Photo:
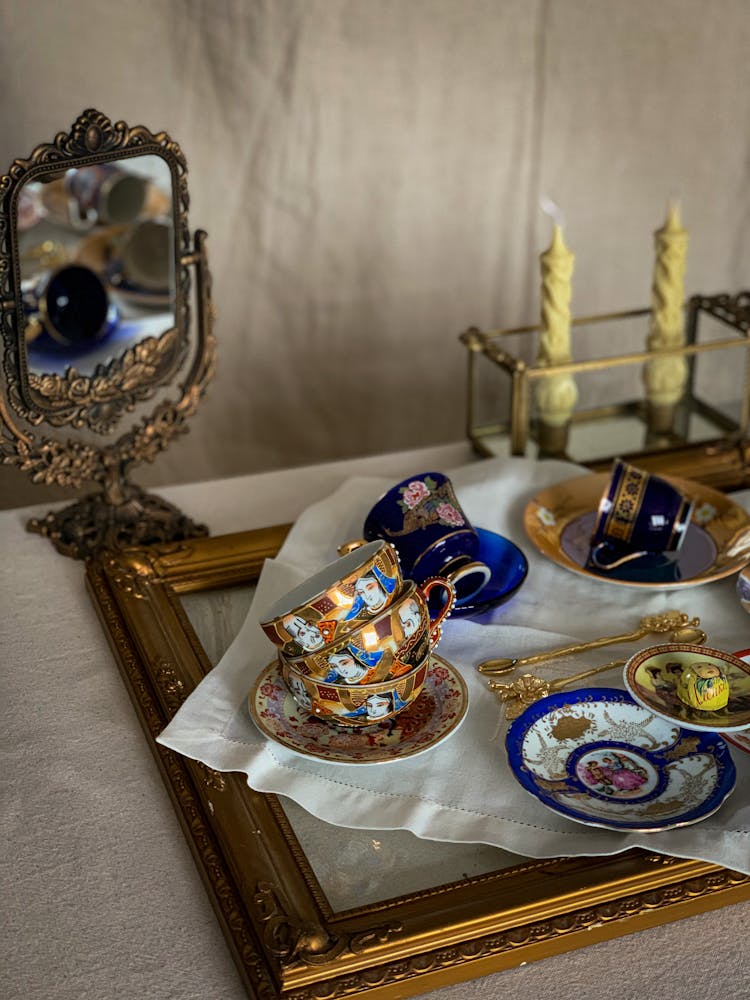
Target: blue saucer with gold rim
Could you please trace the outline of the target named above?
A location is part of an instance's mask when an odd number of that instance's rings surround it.
[[[696,823],[716,811],[735,787],[736,771],[727,745],[717,733],[688,731],[663,719],[636,702],[626,690],[605,688],[583,688],[551,695],[531,705],[510,727],[506,737],[509,766],[522,787],[555,813],[579,823],[618,831],[657,832]]]
[[[474,616],[500,605],[511,598],[525,581],[528,571],[528,562],[520,548],[504,536],[486,529],[475,528],[479,539],[479,546],[476,558],[490,569],[490,577],[481,590],[464,601],[458,600],[451,614],[452,619]]]

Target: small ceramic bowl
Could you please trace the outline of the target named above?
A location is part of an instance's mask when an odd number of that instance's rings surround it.
[[[686,643],[667,643],[648,647],[637,652],[626,663],[623,674],[625,684],[635,700],[655,714],[686,729],[733,732],[750,729],[750,666],[741,659],[727,652],[702,645]]]
[[[413,703],[422,691],[429,666],[430,657],[429,652],[425,659],[409,672],[400,677],[385,682],[354,685],[328,684],[300,674],[287,662],[282,662],[282,673],[286,684],[299,707],[304,711],[334,725],[350,728],[359,728],[376,724],[393,717]]]
[[[295,657],[280,654],[282,665],[287,664],[301,675],[330,684],[364,685],[404,675],[420,664],[440,640],[442,623],[452,609],[455,592],[450,582],[437,578],[420,587],[411,581],[406,581],[399,595],[385,610],[369,622],[354,628],[320,650]],[[440,609],[432,617],[427,600],[434,589],[442,591]]]
[[[277,601],[260,618],[261,627],[271,642],[287,656],[297,656],[319,650],[363,622],[371,620],[390,605],[399,592],[403,581],[396,549],[386,541],[376,541],[360,547],[330,564]]]

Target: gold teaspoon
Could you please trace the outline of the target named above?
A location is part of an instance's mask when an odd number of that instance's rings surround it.
[[[677,642],[698,641],[691,638],[676,638],[678,633],[686,634],[685,629],[694,630],[690,634],[702,634],[698,628],[701,619],[695,617],[691,619],[687,614],[677,611],[667,611],[660,614],[645,616],[636,630],[615,636],[604,637],[586,642],[573,644],[568,646],[521,658],[500,658],[485,660],[476,667],[481,673],[492,674],[504,673],[516,667],[535,664],[545,660],[566,655],[573,655],[612,644],[636,641],[650,634],[672,633],[672,641]]]

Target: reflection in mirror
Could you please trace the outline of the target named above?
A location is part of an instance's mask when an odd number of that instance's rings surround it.
[[[205,231],[190,232],[188,221],[187,165],[180,146],[166,132],[112,120],[90,107],[65,131],[36,146],[28,157],[14,159],[0,183],[0,343],[4,358],[0,371],[0,462],[19,467],[37,483],[74,488],[95,487],[74,504],[30,521],[27,528],[50,538],[58,551],[76,558],[91,558],[106,549],[199,537],[208,531],[161,498],[148,493],[129,479],[134,464],[155,459],[186,426],[213,375],[215,345]],[[134,418],[129,427],[120,426],[127,414]],[[189,360],[179,384],[176,372]]]
[[[71,365],[82,375],[90,375],[148,337],[157,338],[175,326],[176,296],[172,174],[166,161],[158,155],[143,155],[38,175],[21,185],[17,205],[17,227],[28,368],[31,375],[64,374]]]

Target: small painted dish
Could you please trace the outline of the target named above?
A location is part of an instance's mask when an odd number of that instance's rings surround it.
[[[750,730],[743,732],[737,732],[731,733],[721,732],[721,736],[733,745],[750,754]],[[750,649],[744,649],[733,653],[738,658],[750,666]]]
[[[659,644],[638,651],[626,663],[623,674],[625,685],[638,703],[666,720],[691,730],[726,732],[735,732],[750,728],[750,665],[734,655],[704,646],[688,644]],[[728,682],[729,695],[726,707],[713,710],[705,710],[695,706],[704,698],[709,705],[713,685],[720,682],[723,675]],[[697,685],[694,702],[689,705],[685,699],[683,675],[694,677]]]
[[[510,727],[505,739],[510,767],[522,787],[555,813],[579,823],[618,831],[657,832],[696,823],[715,812],[734,788],[736,773],[727,745],[717,733],[691,733],[643,708],[624,690],[605,688],[584,688],[550,695],[531,705]]]
[[[441,657],[432,655],[421,697],[395,718],[359,729],[343,729],[335,728],[301,710],[284,683],[278,662],[274,661],[263,670],[248,698],[250,716],[264,736],[302,756],[345,765],[378,764],[396,761],[420,754],[436,746],[457,730],[464,718],[468,707],[468,691],[460,673]]]
[[[463,601],[457,600],[451,615],[452,619],[475,616],[502,604],[513,596],[525,581],[528,571],[528,562],[520,548],[504,536],[486,529],[475,528],[479,539],[478,560],[490,569],[490,577],[486,584],[472,597]]]
[[[727,496],[701,483],[670,476],[660,477],[680,491],[692,505],[692,517],[679,551],[644,555],[611,569],[598,571],[590,562],[591,536],[596,522],[599,500],[609,477],[609,473],[592,473],[546,487],[529,502],[524,512],[524,527],[531,541],[541,553],[560,566],[593,579],[631,587],[670,589],[684,588],[722,579],[740,570],[747,560],[747,552],[735,544],[739,533],[750,525],[750,515]]]

